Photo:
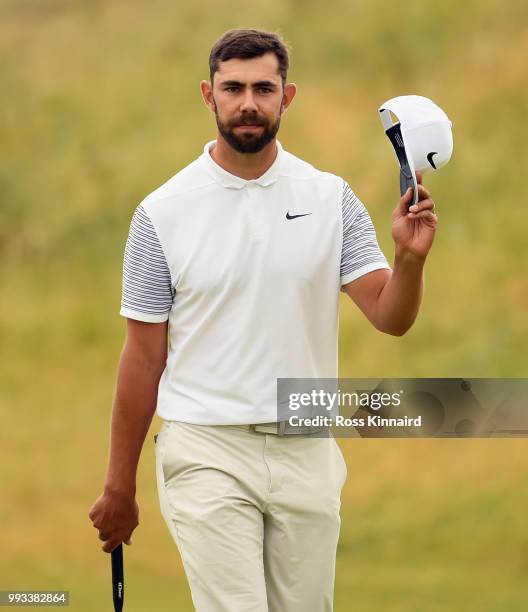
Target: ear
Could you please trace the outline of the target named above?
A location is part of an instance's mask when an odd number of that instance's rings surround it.
[[[211,112],[215,112],[215,105],[212,86],[210,81],[202,80],[200,83],[200,88],[204,102]]]
[[[294,83],[289,83],[285,85],[282,99],[281,104],[281,112],[285,112],[291,103],[296,94],[297,88]]]

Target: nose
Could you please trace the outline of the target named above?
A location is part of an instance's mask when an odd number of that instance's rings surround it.
[[[241,102],[240,109],[241,112],[251,112],[257,110],[257,106],[254,99],[252,90],[248,88],[245,93]]]

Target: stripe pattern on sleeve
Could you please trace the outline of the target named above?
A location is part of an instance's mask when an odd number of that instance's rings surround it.
[[[390,267],[378,243],[375,229],[370,216],[364,205],[354,193],[347,182],[343,180],[342,212],[343,216],[343,240],[340,273],[342,284],[349,282],[372,270]]]
[[[135,210],[131,223],[124,254],[122,298],[121,305],[121,314],[146,321],[167,320],[175,294],[167,261],[155,229],[144,207],[140,204]],[[138,313],[137,317],[132,313]]]

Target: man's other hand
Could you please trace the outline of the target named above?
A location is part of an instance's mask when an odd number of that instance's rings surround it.
[[[95,528],[99,530],[99,539],[103,541],[102,550],[107,553],[111,553],[120,543],[124,542],[128,545],[132,545],[131,535],[133,531],[139,524],[139,508],[134,496],[132,493],[112,492],[105,491],[96,501],[89,512],[89,516]]]

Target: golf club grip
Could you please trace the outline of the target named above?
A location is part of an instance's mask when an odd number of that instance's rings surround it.
[[[123,608],[124,596],[124,581],[123,558],[123,553],[122,542],[111,553],[112,579],[113,596],[114,610],[117,612],[121,612]]]

